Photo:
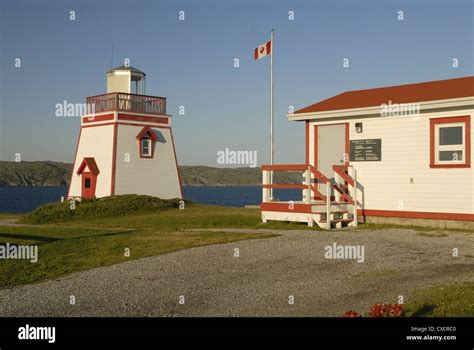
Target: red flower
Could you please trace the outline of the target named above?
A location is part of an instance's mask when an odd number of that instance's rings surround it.
[[[342,317],[357,317],[361,316],[356,312],[357,311],[351,310],[347,312],[342,315]]]
[[[369,308],[368,317],[401,317],[403,306],[404,305],[398,304],[390,304],[376,303]]]
[[[368,313],[368,317],[384,317],[384,304],[382,303],[375,303],[377,304],[373,304],[369,309]]]
[[[389,314],[388,318],[389,317],[401,317],[403,309],[403,305],[401,304],[395,304],[391,305],[389,304],[391,307],[388,312]]]

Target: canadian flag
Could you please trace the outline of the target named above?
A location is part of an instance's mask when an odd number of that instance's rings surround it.
[[[271,54],[271,41],[269,41],[257,47],[254,51],[254,59],[256,60],[261,58],[267,55]]]

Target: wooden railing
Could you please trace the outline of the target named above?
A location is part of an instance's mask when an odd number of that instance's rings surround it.
[[[310,192],[310,184],[271,184],[271,179],[274,171],[301,171],[305,172],[308,170],[308,166],[304,164],[292,164],[288,165],[262,165],[262,202],[269,202],[273,200],[272,195],[272,189],[282,188],[287,189],[300,189],[305,190],[306,196],[308,195],[308,189]]]
[[[356,170],[353,166],[343,165],[334,165],[333,168],[335,175],[335,179],[336,183],[335,188],[337,188],[339,193],[335,195],[337,196],[336,200],[340,200],[340,197],[344,198],[347,203],[352,204],[353,211],[354,225],[356,228],[358,225],[358,221],[357,206],[358,208],[357,195],[358,190],[357,187],[357,174]]]
[[[357,176],[356,171],[352,166],[342,165],[333,165],[335,183],[331,183],[331,180],[310,164],[290,164],[286,165],[262,165],[263,178],[262,183],[262,202],[272,202],[271,189],[277,188],[294,189],[299,189],[303,190],[303,203],[311,204],[313,199],[326,202],[327,216],[327,227],[331,226],[329,215],[332,200],[338,203],[352,204],[354,221],[354,226],[357,226]],[[305,180],[303,184],[270,184],[270,180],[273,171],[303,171]],[[318,183],[324,183],[326,186],[326,192],[324,196],[318,189]],[[332,189],[334,190],[334,198],[331,194]]]
[[[353,199],[350,193],[350,186],[354,187],[354,182],[353,178],[349,174],[349,167],[346,165],[334,165],[333,168],[336,183],[334,187],[335,191],[335,196],[337,201],[341,201],[342,196],[342,200],[348,203],[353,204]]]
[[[118,111],[142,113],[158,115],[166,115],[166,98],[160,97],[115,92],[101,95],[87,97],[87,103],[90,110],[94,111],[94,113],[99,113],[109,111]]]
[[[286,189],[303,189],[303,201],[307,204],[312,204],[312,199],[325,202],[326,208],[326,228],[330,229],[331,225],[330,212],[331,214],[331,205],[333,200],[338,203],[352,204],[352,210],[354,226],[357,226],[357,187],[356,170],[352,167],[345,165],[337,165],[333,166],[335,184],[328,178],[313,166],[309,164],[293,164],[289,165],[266,165],[262,166],[263,179],[262,182],[262,203],[272,202],[271,193],[271,189],[283,188]],[[305,180],[303,184],[270,184],[270,180],[274,171],[303,171]],[[324,196],[318,189],[318,183],[324,183],[326,186],[326,192]],[[331,190],[334,190],[334,197],[332,197]]]
[[[262,196],[262,201],[267,202],[271,201],[271,189],[300,189],[304,190],[304,202],[309,203],[314,199],[326,200],[326,196],[322,194],[318,191],[317,184],[322,182],[325,183],[330,183],[330,180],[323,174],[311,165],[307,164],[292,164],[288,165],[263,165],[262,168],[263,176],[262,187],[263,191]],[[304,173],[304,184],[270,184],[271,173],[275,171],[300,171]],[[314,183],[313,185],[312,179],[314,179]],[[314,193],[314,196],[311,194]]]

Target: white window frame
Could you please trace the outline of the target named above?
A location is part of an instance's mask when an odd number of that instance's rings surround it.
[[[443,165],[448,164],[466,164],[466,138],[465,140],[466,122],[459,122],[457,123],[445,123],[435,124],[435,141],[434,145],[435,159],[435,164]],[[439,145],[439,134],[440,128],[453,127],[459,127],[460,125],[462,128],[462,145]],[[443,161],[439,160],[439,151],[462,151],[462,160],[453,160]]]
[[[141,153],[142,157],[151,157],[152,155],[152,140],[148,138],[144,138],[140,140],[141,142]],[[144,152],[145,148],[144,145],[144,141],[147,141],[148,154]]]

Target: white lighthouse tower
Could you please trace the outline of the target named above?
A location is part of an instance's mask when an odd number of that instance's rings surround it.
[[[94,112],[81,117],[81,127],[68,194],[68,198],[89,198],[128,194],[143,194],[159,197],[163,199],[182,198],[182,193],[171,127],[171,116],[166,114],[166,98],[145,95],[145,73],[131,66],[121,66],[107,72],[107,94],[87,97],[88,108]]]

